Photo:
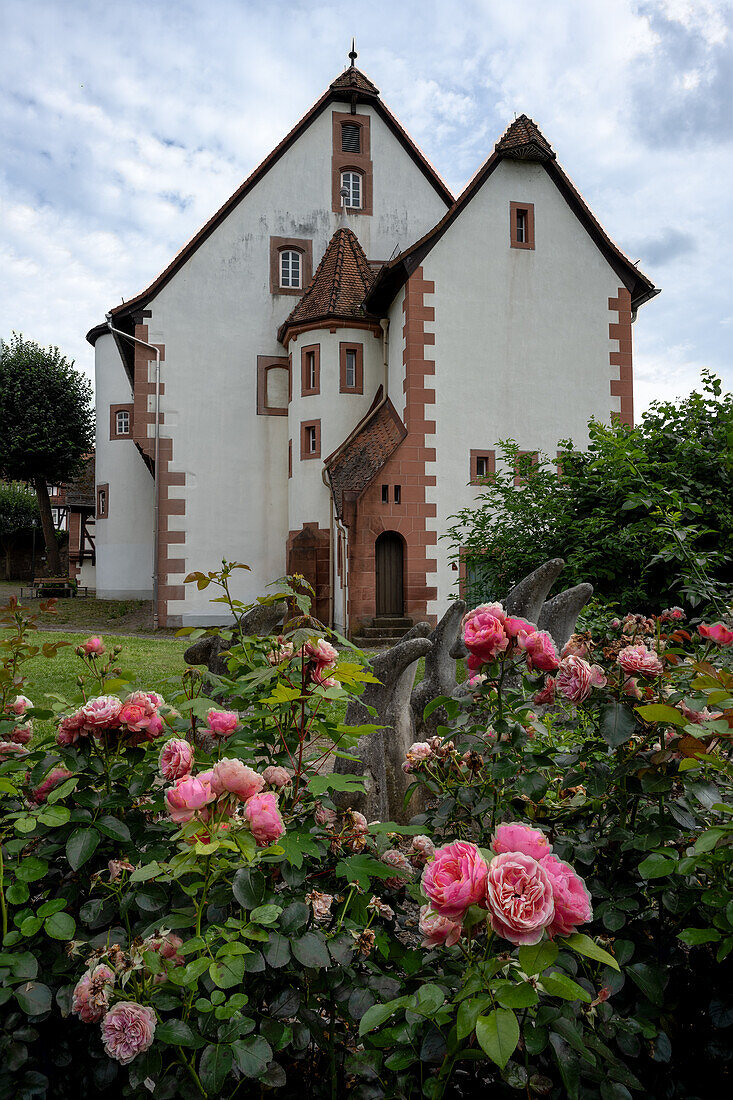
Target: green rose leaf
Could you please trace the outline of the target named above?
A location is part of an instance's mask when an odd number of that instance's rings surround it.
[[[70,817],[70,810],[64,806],[48,806],[39,812],[38,819],[44,824],[52,828],[59,827],[67,823]]]
[[[633,712],[628,706],[611,700],[601,711],[600,732],[607,744],[614,749],[628,741],[637,729],[637,723]]]
[[[74,919],[70,914],[63,912],[56,912],[45,919],[44,930],[49,937],[62,941],[68,941],[72,940],[76,929],[76,923]]]
[[[155,1033],[155,1039],[167,1044],[193,1048],[198,1048],[205,1045],[204,1040],[194,1033],[190,1026],[180,1019],[170,1019],[157,1026]]]
[[[212,1096],[220,1094],[226,1079],[232,1067],[233,1059],[232,1049],[228,1046],[211,1044],[203,1051],[199,1067],[199,1076],[207,1092]]]
[[[377,1028],[387,1020],[400,1008],[404,1008],[409,998],[405,997],[401,997],[383,1004],[377,1004],[368,1009],[361,1019],[359,1029],[359,1035],[362,1036]]]
[[[243,1075],[250,1078],[260,1077],[265,1071],[273,1056],[272,1050],[268,1042],[260,1036],[251,1036],[235,1041],[230,1047],[237,1066]]]
[[[16,870],[16,878],[21,881],[28,882],[36,881],[44,877],[48,870],[48,861],[34,856],[23,858]]]
[[[513,1011],[500,1008],[493,1011],[487,1016],[479,1016],[476,1023],[476,1034],[478,1042],[484,1051],[500,1068],[504,1068],[519,1042],[520,1035],[518,1022]]]
[[[50,792],[47,796],[46,801],[48,805],[52,805],[64,798],[75,788],[79,781],[79,777],[73,777],[68,779]]]
[[[35,935],[42,925],[43,921],[42,918],[35,916],[29,916],[24,919],[20,925],[20,930],[23,936],[28,937]]]
[[[586,1003],[590,1003],[592,999],[590,994],[586,990],[563,973],[543,974],[541,982],[548,995],[559,997],[566,1000],[580,1000]]]
[[[530,1007],[537,1004],[539,998],[534,988],[528,982],[518,984],[502,983],[495,991],[496,998],[503,1007],[513,1009]]]
[[[519,963],[523,971],[529,976],[539,974],[555,962],[559,951],[558,945],[554,941],[544,940],[535,945],[529,946],[523,946],[519,948]]]
[[[255,923],[265,925],[269,925],[274,923],[282,911],[282,907],[274,904],[261,905],[252,910],[250,914],[250,920]]]
[[[661,1006],[664,998],[664,987],[661,972],[656,968],[644,963],[634,963],[627,967],[626,971],[644,995],[655,1005]]]
[[[52,1001],[52,993],[48,986],[42,983],[30,981],[15,990],[16,999],[20,1007],[27,1015],[32,1016],[40,1015],[50,1010]]]
[[[457,1037],[460,1042],[474,1031],[478,1017],[491,1005],[491,998],[487,993],[479,996],[465,1000],[459,1006],[456,1019]]]
[[[108,837],[124,842],[128,842],[131,840],[129,829],[125,823],[111,816],[105,816],[95,821],[95,827],[103,834]]]
[[[296,959],[305,966],[313,968],[325,968],[331,966],[331,959],[322,934],[315,932],[307,932],[301,938],[291,940],[291,946],[292,952]]]
[[[652,853],[639,864],[639,872],[645,879],[654,879],[664,877],[670,874],[675,870],[677,863],[675,859],[659,853]]]
[[[68,861],[73,870],[77,870],[92,856],[100,841],[100,835],[92,827],[79,827],[72,832],[66,843],[66,853]]]
[[[242,956],[227,956],[210,964],[209,973],[213,982],[221,989],[232,988],[242,983],[245,971],[244,960]]]
[[[717,930],[713,928],[687,928],[678,934],[678,938],[684,943],[690,946],[713,942],[718,942],[721,938],[721,933]]]
[[[24,883],[17,882],[10,886],[6,892],[6,899],[10,904],[19,905],[28,900],[29,896],[29,891],[28,886]]]
[[[279,968],[287,964],[291,956],[289,941],[283,936],[276,932],[271,932],[269,936],[269,941],[263,949],[263,954],[268,965],[274,968]]]
[[[232,890],[234,898],[243,908],[254,909],[262,904],[266,890],[266,883],[263,875],[257,871],[251,871],[247,868],[238,870],[234,876]]]
[[[683,727],[687,725],[688,721],[676,708],[667,705],[659,704],[653,704],[634,707],[635,711],[646,721],[652,723],[658,723],[671,724]]]
[[[564,944],[580,954],[609,966],[618,971],[620,969],[617,961],[611,954],[600,947],[589,936],[579,933],[574,933],[564,938]]]

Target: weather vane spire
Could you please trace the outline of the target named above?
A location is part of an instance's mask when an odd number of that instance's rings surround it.
[[[351,61],[351,68],[355,67],[355,62],[358,55],[355,46],[355,39],[353,36],[352,39],[351,50],[348,55]]]

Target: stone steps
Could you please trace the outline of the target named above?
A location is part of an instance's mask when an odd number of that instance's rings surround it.
[[[355,644],[362,648],[379,648],[391,646],[400,640],[413,624],[411,619],[404,617],[386,617],[372,619],[371,625],[362,627],[352,639]]]

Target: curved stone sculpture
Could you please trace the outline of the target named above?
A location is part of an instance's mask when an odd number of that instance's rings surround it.
[[[443,708],[438,708],[426,719],[422,716],[429,702],[439,696],[451,696],[457,689],[456,660],[464,656],[459,650],[458,657],[454,656],[458,642],[465,652],[460,630],[461,621],[466,609],[465,601],[455,600],[428,637],[432,647],[425,657],[425,671],[423,680],[412,692],[411,703],[414,719],[414,740],[422,740],[435,735],[438,725],[446,725],[447,716]]]
[[[514,586],[502,602],[509,615],[520,617],[538,625],[542,607],[549,592],[565,565],[564,559],[556,558],[545,563]]]
[[[560,652],[574,631],[580,611],[586,605],[593,593],[593,586],[588,583],[583,583],[563,591],[542,605],[537,624],[539,629],[547,631],[552,637]]]

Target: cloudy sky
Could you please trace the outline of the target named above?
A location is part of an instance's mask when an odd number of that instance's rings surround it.
[[[514,116],[524,111],[535,119],[607,231],[664,292],[642,310],[635,328],[637,411],[656,397],[673,398],[692,389],[706,365],[733,384],[733,278],[731,260],[733,152],[733,0],[353,0],[349,3],[279,0],[2,0],[0,94],[0,336],[18,330],[44,344],[55,343],[91,375],[94,353],[83,337],[110,306],[141,291],[313,103],[346,63],[351,34],[356,34],[360,66],[457,195]]]

